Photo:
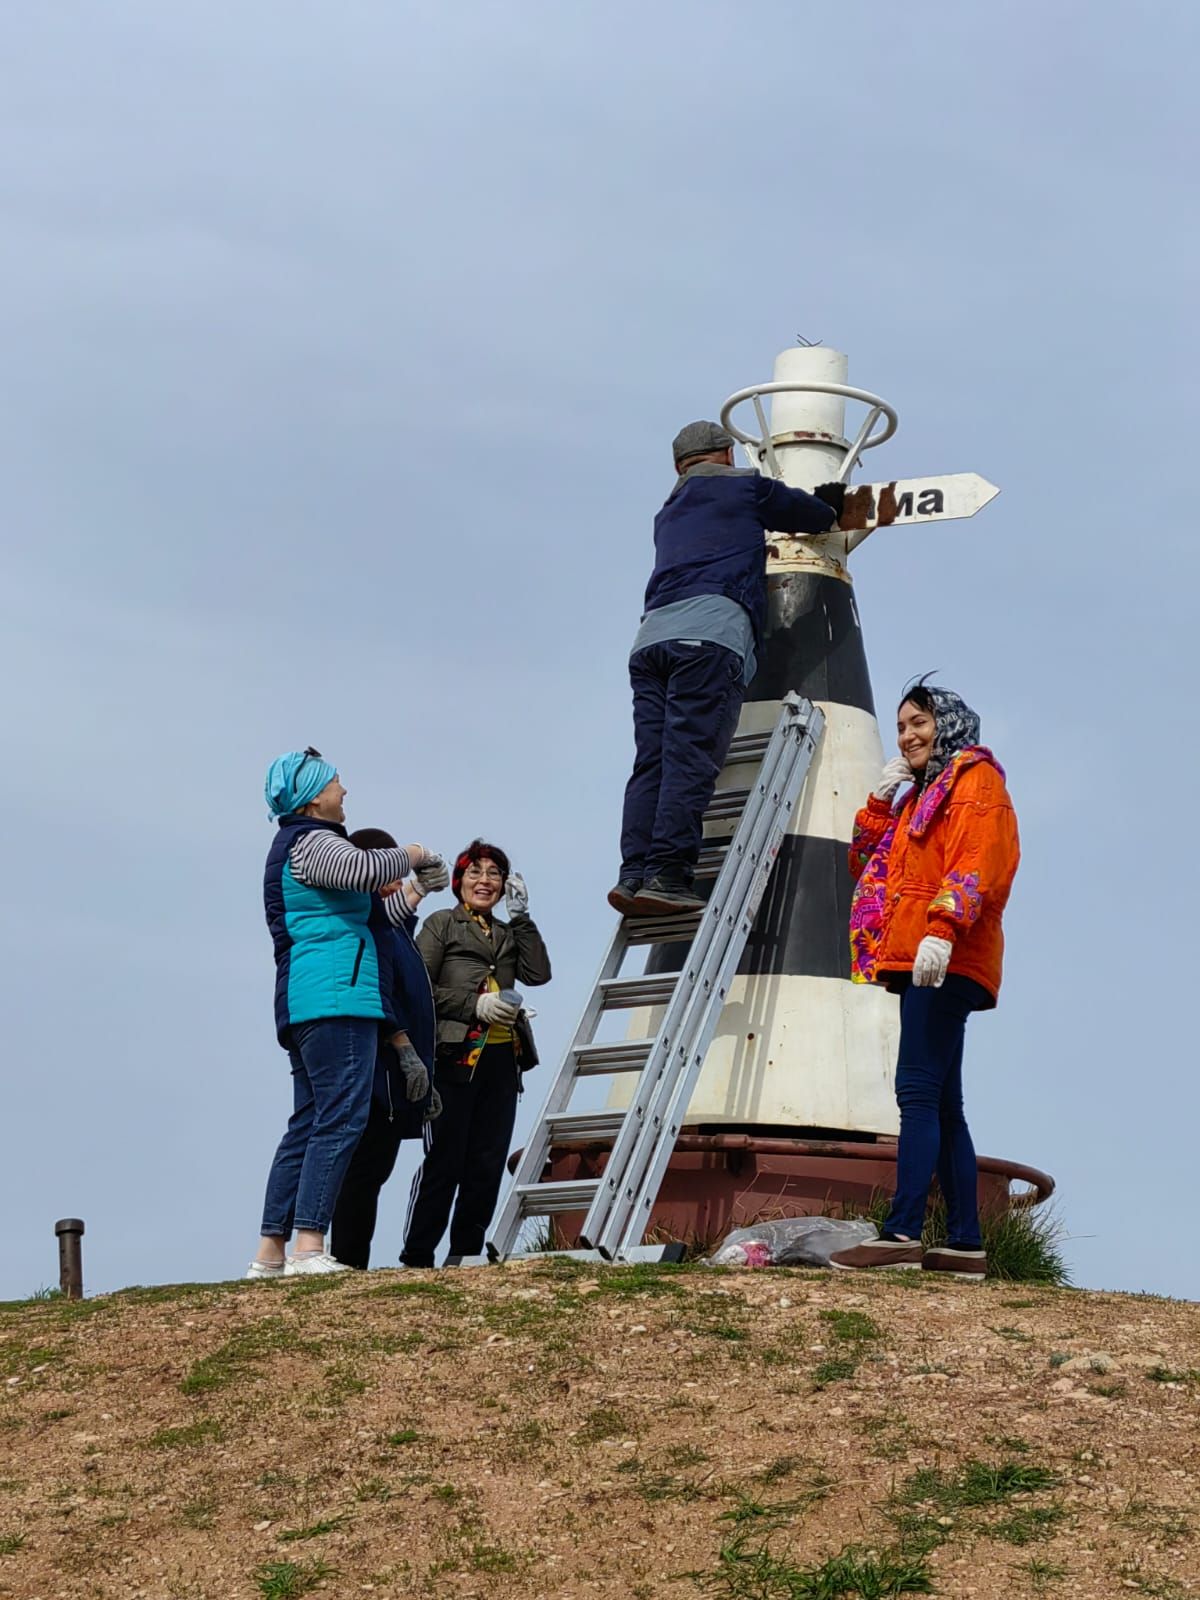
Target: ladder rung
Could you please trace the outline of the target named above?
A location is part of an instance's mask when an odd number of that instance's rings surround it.
[[[523,1217],[555,1214],[588,1208],[600,1185],[597,1178],[520,1185],[517,1192]]]
[[[599,987],[602,995],[603,1009],[608,1010],[667,1004],[674,993],[678,975],[674,973],[661,974],[651,974],[630,978],[603,980]]]
[[[707,843],[700,851],[695,871],[695,877],[699,879],[715,878],[719,873],[729,846],[727,841]]]
[[[548,1116],[545,1121],[552,1132],[551,1144],[574,1140],[597,1140],[614,1138],[620,1130],[627,1114],[623,1111],[597,1112],[587,1113],[555,1113]]]
[[[729,789],[716,792],[710,805],[704,814],[704,821],[736,820],[742,816],[750,796],[749,789]]]
[[[665,917],[630,918],[627,923],[628,942],[629,946],[652,944],[662,944],[683,942],[691,944],[701,921],[699,912]]]
[[[772,736],[772,730],[764,732],[739,735],[732,740],[726,758],[726,765],[739,764],[759,761],[764,757]]]
[[[598,1075],[627,1071],[641,1071],[655,1042],[654,1038],[640,1038],[607,1043],[595,1043],[580,1047],[575,1052],[576,1071],[579,1076]]]

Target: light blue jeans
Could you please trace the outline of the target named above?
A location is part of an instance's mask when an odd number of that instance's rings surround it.
[[[263,1236],[286,1239],[297,1229],[323,1233],[327,1232],[345,1174],[368,1119],[374,1074],[379,1024],[374,1019],[338,1017],[293,1025],[290,1055],[295,1105],[285,1133],[277,1149],[268,1179],[261,1232]]]

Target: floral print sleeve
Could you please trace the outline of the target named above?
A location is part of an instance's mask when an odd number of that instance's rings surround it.
[[[853,836],[849,848],[849,866],[852,878],[857,883],[878,848],[892,821],[892,809],[890,803],[872,795],[865,806],[858,811],[855,818]]]

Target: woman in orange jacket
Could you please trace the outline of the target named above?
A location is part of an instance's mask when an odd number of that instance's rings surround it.
[[[897,714],[899,756],[888,762],[876,789],[856,817],[849,864],[857,884],[851,910],[852,969],[856,981],[878,983],[900,995],[901,1033],[895,1085],[901,1117],[895,1198],[879,1239],[832,1256],[838,1268],[922,1267],[978,1282],[987,1272],[978,1221],[976,1157],[962,1104],[962,1054],[968,1014],[995,1007],[1001,981],[1003,946],[1002,917],[1020,857],[1017,823],[1003,770],[980,740],[980,719],[955,693],[920,681],[907,692]],[[948,1208],[948,1246],[923,1252],[920,1241],[934,1172]]]

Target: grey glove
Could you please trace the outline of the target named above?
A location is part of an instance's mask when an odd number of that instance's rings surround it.
[[[902,756],[897,756],[890,759],[883,768],[880,779],[873,792],[874,796],[881,800],[890,801],[901,787],[914,781],[914,775],[906,758]]]
[[[435,1119],[441,1115],[444,1109],[442,1099],[436,1087],[431,1090],[429,1105],[424,1119],[428,1122]]]
[[[422,866],[414,873],[414,877],[423,894],[444,890],[449,885],[450,879],[449,869],[444,857],[435,853],[428,853]]]
[[[411,1102],[422,1100],[429,1090],[429,1078],[428,1071],[415,1049],[409,1044],[396,1047],[396,1053],[401,1073],[405,1083],[406,1098]]]
[[[506,910],[510,916],[528,912],[529,902],[528,891],[523,877],[517,873],[510,873],[507,878],[505,888],[505,898]]]
[[[493,1025],[510,1026],[516,1021],[519,1014],[520,1006],[504,999],[500,994],[485,993],[478,996],[475,1007],[476,1016],[480,1021],[489,1026]]]

